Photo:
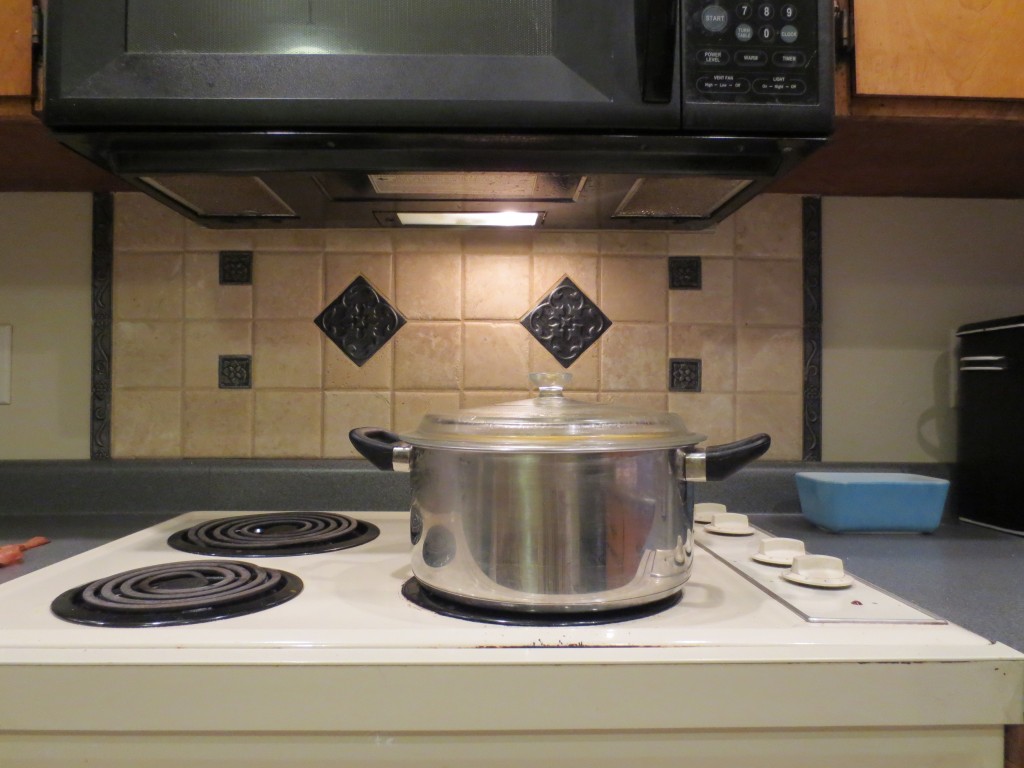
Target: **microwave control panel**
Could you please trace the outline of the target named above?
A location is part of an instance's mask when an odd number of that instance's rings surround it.
[[[767,0],[762,2],[731,0],[685,0],[683,35],[683,82],[685,102],[690,104],[817,105],[822,97],[818,62],[825,42],[820,39],[819,16],[822,3],[817,0]]]

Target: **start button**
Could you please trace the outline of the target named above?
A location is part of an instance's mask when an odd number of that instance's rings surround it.
[[[723,31],[728,27],[729,19],[728,12],[722,7],[718,5],[709,5],[702,10],[701,19],[701,23],[705,30],[714,33],[718,33]]]

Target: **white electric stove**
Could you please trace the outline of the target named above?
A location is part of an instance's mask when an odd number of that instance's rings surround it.
[[[929,614],[855,578],[839,589],[808,586],[788,580],[786,568],[755,561],[766,534],[716,535],[698,525],[695,567],[679,601],[651,615],[583,626],[511,626],[437,614],[402,595],[410,578],[408,513],[347,511],[344,515],[380,533],[350,548],[316,554],[255,557],[196,555],[167,545],[175,533],[240,513],[195,511],[0,585],[0,753],[11,765],[120,767],[156,764],[238,766],[545,766],[676,766],[690,759],[702,766],[967,766],[1002,767],[1004,724],[1021,723],[1024,694],[1024,655]],[[112,575],[169,563],[191,563],[201,570],[221,561],[253,563],[266,571],[289,574],[276,603],[255,612],[196,623],[126,628],[77,623],[54,616],[50,603],[72,589]]]

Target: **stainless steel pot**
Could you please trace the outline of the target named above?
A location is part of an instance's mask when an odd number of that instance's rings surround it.
[[[771,443],[766,434],[701,451],[694,448],[705,436],[689,432],[678,415],[583,402],[563,396],[566,375],[533,374],[540,391],[536,398],[449,414],[426,414],[416,432],[400,435],[367,426],[349,434],[355,447],[379,468],[411,471],[412,491],[411,525],[413,573],[421,584],[455,601],[505,610],[557,612],[601,611],[645,604],[678,593],[689,575],[693,556],[693,501],[690,482],[722,479],[764,453]]]

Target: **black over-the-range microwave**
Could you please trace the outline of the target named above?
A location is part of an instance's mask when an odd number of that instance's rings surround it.
[[[216,226],[392,226],[429,223],[399,213],[535,211],[540,227],[699,227],[727,215],[824,142],[833,127],[833,0],[738,2],[734,0],[41,0],[43,49],[37,72],[39,114],[62,142],[200,223]]]

